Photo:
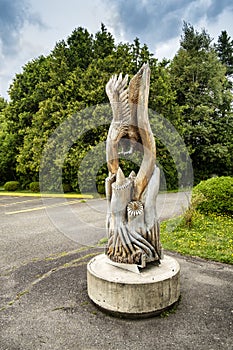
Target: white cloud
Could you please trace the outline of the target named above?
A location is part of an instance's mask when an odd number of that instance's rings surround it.
[[[168,59],[172,59],[176,53],[179,46],[179,42],[180,38],[178,37],[171,39],[163,43],[160,43],[155,49],[155,57],[159,59],[160,61],[164,58]]]
[[[110,15],[109,10],[100,0],[85,0],[85,3],[77,0],[69,0],[68,4],[64,1],[42,0],[30,0],[31,9],[33,17],[42,18],[43,26],[34,25],[33,22],[25,21],[17,34],[18,36],[17,49],[14,54],[6,58],[2,57],[0,72],[0,93],[3,97],[8,98],[7,91],[16,73],[20,73],[24,65],[29,61],[41,55],[47,55],[54,47],[57,42],[68,37],[74,29],[80,26],[87,28],[90,33],[96,33],[100,28],[101,22],[106,23],[107,19]]]
[[[90,33],[96,33],[100,27],[102,21],[113,34],[117,42],[132,41],[135,37],[139,37],[141,44],[146,43],[157,58],[172,58],[178,49],[183,20],[191,23],[197,31],[205,28],[215,42],[223,29],[233,38],[233,15],[229,8],[229,0],[220,3],[215,0],[179,0],[172,2],[165,0],[144,0],[140,2],[133,0],[87,0],[83,1],[77,0],[62,1],[46,0],[17,0],[17,4],[21,1],[24,5],[28,3],[27,9],[28,13],[23,12],[24,19],[15,33],[15,52],[6,58],[0,50],[0,95],[7,97],[7,91],[15,74],[21,72],[22,67],[30,60],[41,55],[47,55],[54,47],[56,42],[67,38],[76,27],[86,27]],[[4,0],[5,6],[9,4],[8,0]],[[132,15],[135,7],[135,17]],[[126,11],[121,18],[122,11]],[[0,36],[0,48],[1,50],[1,34]],[[223,10],[224,3],[227,7]]]

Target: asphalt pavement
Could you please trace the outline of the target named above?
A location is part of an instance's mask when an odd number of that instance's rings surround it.
[[[232,326],[233,322],[233,266],[209,261],[193,257],[186,257],[170,252],[164,253],[175,257],[181,266],[181,299],[176,309],[153,318],[133,320],[116,318],[101,312],[88,298],[86,282],[86,264],[95,254],[103,253],[104,247],[97,244],[105,235],[106,200],[100,199],[83,201],[79,199],[8,197],[0,196],[1,229],[0,234],[0,350],[67,350],[85,350],[100,349],[104,350],[143,349],[194,350],[233,350]],[[161,194],[158,199],[158,214],[161,220],[181,213],[187,205],[189,194],[184,192],[174,194]]]

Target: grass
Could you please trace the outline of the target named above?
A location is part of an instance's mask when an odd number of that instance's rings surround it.
[[[192,224],[189,228],[184,222],[184,217],[179,217],[164,221],[161,224],[161,242],[164,249],[177,252],[183,255],[195,256],[215,261],[231,264],[233,264],[233,218],[222,216],[211,215],[207,216],[194,211],[192,220]],[[107,238],[105,237],[99,241],[99,245],[107,244]]]
[[[171,219],[161,223],[161,242],[164,249],[175,251],[184,255],[189,255],[226,263],[233,264],[233,219],[225,216],[207,215],[200,214],[199,212],[195,211],[193,218],[191,227],[189,228],[185,225],[182,217]]]
[[[184,224],[184,219],[180,217],[167,220],[161,223],[161,242],[164,249],[174,251],[184,255],[196,256],[216,261],[233,264],[233,219],[229,217],[211,215],[207,216],[199,213],[199,212],[195,210],[192,214],[192,225],[189,227]],[[94,195],[90,194],[84,194],[86,195],[75,193],[62,194],[54,193],[32,193],[27,191],[7,192],[1,186],[0,191],[0,195],[19,196],[42,197],[40,196],[72,198],[94,198]],[[103,238],[98,244],[102,245],[107,243],[107,238]]]
[[[181,300],[181,296],[180,294],[178,301],[166,310],[165,310],[159,315],[162,319],[163,318],[170,316],[172,314],[176,313],[178,307]]]

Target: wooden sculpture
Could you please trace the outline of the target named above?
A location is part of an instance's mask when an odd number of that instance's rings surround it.
[[[110,101],[113,114],[113,119],[108,132],[106,152],[109,175],[106,181],[106,193],[108,204],[107,222],[108,240],[106,251],[107,256],[114,262],[118,263],[135,264],[141,267],[145,267],[148,262],[154,261],[159,263],[162,256],[162,251],[160,240],[159,224],[156,212],[156,200],[159,189],[159,181],[160,177],[159,168],[155,165],[156,155],[156,148],[148,117],[148,103],[150,76],[149,64],[144,64],[138,72],[131,80],[128,87],[128,76],[122,77],[122,73],[118,76],[114,75],[109,81],[106,86],[106,92]],[[119,166],[119,160],[118,149],[119,143],[122,138],[128,138],[130,142],[130,152],[132,152],[136,144],[141,144],[143,151],[143,159],[139,170],[136,175],[133,171],[127,178]]]

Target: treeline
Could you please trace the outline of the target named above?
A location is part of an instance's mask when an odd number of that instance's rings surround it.
[[[86,29],[79,27],[65,40],[58,42],[48,56],[41,56],[25,65],[22,73],[16,75],[9,89],[10,102],[0,99],[0,184],[17,178],[25,189],[31,181],[38,181],[42,155],[50,137],[55,131],[59,134],[67,128],[65,134],[60,138],[59,149],[53,149],[54,157],[48,160],[54,166],[49,165],[46,174],[53,186],[47,189],[56,190],[61,185],[54,174],[54,168],[62,167],[62,182],[70,185],[73,190],[80,190],[80,171],[88,171],[95,177],[98,185],[102,184],[107,173],[106,164],[101,160],[101,168],[96,162],[100,162],[100,157],[86,157],[98,144],[104,144],[111,119],[111,112],[105,91],[105,86],[111,75],[122,72],[132,77],[144,62],[149,62],[151,70],[151,78],[149,102],[149,108],[162,116],[174,126],[184,141],[192,160],[195,182],[217,175],[232,175],[233,149],[232,85],[231,80],[233,72],[233,42],[226,31],[222,31],[215,45],[206,30],[198,32],[190,24],[184,23],[179,49],[173,60],[158,61],[149,50],[146,44],[142,45],[137,37],[132,43],[116,44],[114,39],[103,24],[95,35],[90,34]],[[164,140],[156,138],[158,161],[165,175],[168,188],[177,188],[179,179],[175,162]],[[131,160],[121,159],[122,167],[126,169],[133,166]],[[82,189],[92,190],[93,183],[87,181]],[[156,129],[156,119],[151,115],[152,128]],[[59,152],[63,153],[62,166],[59,162]],[[79,167],[86,156],[85,168]]]

